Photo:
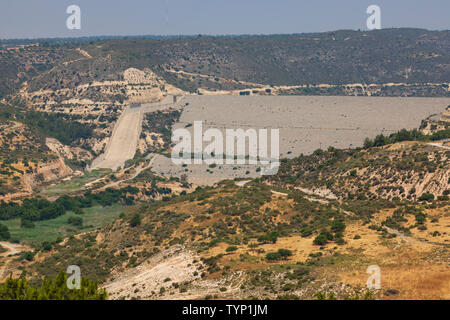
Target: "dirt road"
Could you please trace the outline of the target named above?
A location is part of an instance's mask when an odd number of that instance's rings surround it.
[[[4,279],[4,278],[8,273],[8,265],[14,258],[10,256],[12,256],[24,251],[28,249],[22,245],[3,241],[0,241],[0,245],[4,248],[6,248],[8,251],[1,254],[0,255],[2,258],[3,263],[4,264],[0,266],[0,280]],[[4,261],[3,259],[4,257],[5,259]]]
[[[9,250],[9,252],[3,255],[5,256],[9,256],[14,255],[23,251],[24,251],[24,247],[21,245],[8,242],[0,241],[0,245],[5,248]]]
[[[438,143],[440,142],[436,143],[428,143],[431,145],[436,147],[443,148],[449,150],[450,150],[450,147],[449,146],[445,146],[442,142]]]
[[[116,186],[117,186],[123,182],[125,182],[131,180],[135,178],[142,172],[145,170],[146,170],[153,166],[152,165],[155,158],[155,155],[151,155],[151,157],[148,157],[151,159],[148,165],[139,165],[139,166],[135,168],[135,172],[134,173],[131,177],[117,181],[107,184],[100,189],[102,190]]]

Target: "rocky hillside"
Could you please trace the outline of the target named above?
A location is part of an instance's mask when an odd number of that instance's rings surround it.
[[[33,193],[33,188],[44,183],[52,182],[71,175],[74,171],[69,167],[69,163],[75,169],[82,169],[92,158],[92,154],[87,150],[80,147],[85,145],[84,138],[92,138],[92,129],[72,119],[56,114],[50,114],[30,111],[26,108],[18,107],[14,108],[8,105],[0,105],[0,199],[7,200],[16,197],[21,197]]]
[[[362,298],[366,295],[365,282],[367,265],[379,264],[383,271],[384,290],[375,293],[378,298],[419,298],[418,289],[422,298],[445,298],[449,274],[445,272],[448,261],[448,244],[449,202],[442,200],[429,205],[406,201],[370,201],[356,200],[339,202],[311,196],[298,190],[274,189],[257,181],[238,188],[232,181],[213,189],[203,189],[170,200],[138,206],[133,213],[100,230],[68,239],[54,245],[52,251],[37,253],[36,262],[22,262],[26,269],[37,275],[52,275],[68,263],[80,265],[84,275],[102,282],[113,299],[234,298],[316,298],[317,294],[333,295],[342,298]],[[409,281],[413,273],[421,273],[422,280],[432,282],[434,286],[420,291],[421,282]],[[406,256],[411,263],[406,269],[403,262]]]
[[[119,82],[126,80],[125,71],[130,68],[150,69],[167,82],[186,91],[194,92],[201,88],[211,90],[226,90],[252,88],[259,85],[270,86],[288,86],[280,92],[284,94],[373,94],[385,96],[448,96],[450,73],[450,37],[448,31],[430,31],[419,29],[385,29],[369,32],[343,30],[334,32],[288,35],[221,37],[202,36],[167,39],[119,39],[95,41],[76,44],[69,42],[44,47],[44,43],[19,49],[0,49],[0,60],[5,69],[5,93],[14,92],[24,81],[28,82],[28,92],[67,90],[68,98],[74,94],[69,91],[77,87],[76,98],[95,100],[101,95],[101,101],[121,102],[129,98],[129,91]],[[58,104],[67,99],[62,96],[57,99]],[[315,87],[320,84],[327,84],[332,87]],[[366,85],[376,85],[374,89],[367,89]],[[294,88],[300,84],[308,87]]]
[[[266,179],[272,184],[285,186],[289,185],[295,188],[305,188],[333,194],[340,199],[391,199],[395,198],[410,199],[418,199],[425,194],[432,194],[436,197],[448,194],[450,190],[449,184],[450,178],[450,150],[444,147],[433,146],[423,142],[402,142],[395,144],[363,150],[338,150],[318,151],[311,155],[288,160],[282,164],[278,175]]]
[[[357,299],[366,298],[448,298],[449,275],[447,271],[449,238],[448,227],[450,220],[448,150],[417,141],[391,144],[360,150],[331,150],[284,162],[277,175],[267,179],[257,180],[244,184],[226,180],[215,187],[187,189],[178,196],[142,203],[107,227],[85,234],[55,242],[51,251],[38,251],[34,261],[19,263],[34,275],[54,275],[68,263],[79,265],[87,277],[101,281],[113,299],[165,299],[258,298],[309,299],[333,297]],[[379,265],[383,273],[383,290],[370,293],[365,290],[366,268],[374,264]],[[410,262],[405,269],[405,258]],[[434,283],[425,287],[422,283]]]

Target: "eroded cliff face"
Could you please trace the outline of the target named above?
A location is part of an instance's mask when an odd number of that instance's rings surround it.
[[[36,168],[35,172],[29,173],[24,174],[23,179],[24,191],[33,192],[33,188],[43,183],[46,183],[67,177],[73,173],[73,171],[70,167],[66,165],[63,158],[58,158],[46,163],[39,164]]]
[[[63,144],[56,139],[52,138],[46,138],[46,146],[59,157],[71,160],[87,161],[93,158],[92,154],[90,152],[79,147],[71,147]]]
[[[441,130],[445,130],[449,128],[450,126],[450,106],[448,106],[442,113],[433,115],[422,121],[421,128],[420,126],[421,131],[425,134],[431,134]]]
[[[156,102],[162,99],[169,94],[176,95],[186,93],[181,90],[167,83],[165,80],[158,76],[151,70],[147,68],[141,70],[134,68],[129,68],[123,72],[124,81],[124,87],[126,90],[126,94],[129,103],[139,103]]]

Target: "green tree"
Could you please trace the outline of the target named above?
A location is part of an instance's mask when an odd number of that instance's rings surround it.
[[[331,226],[331,230],[336,233],[339,232],[345,231],[346,225],[341,221],[334,220]]]
[[[80,217],[69,217],[68,220],[68,224],[72,224],[70,225],[81,227],[83,223],[83,219]]]
[[[277,251],[282,258],[288,258],[286,257],[292,256],[292,254],[291,250],[285,249],[280,249]]]
[[[430,193],[425,193],[421,195],[418,200],[421,201],[425,201],[429,202],[433,200],[434,200],[434,195]]]
[[[52,244],[48,241],[43,241],[42,244],[42,250],[45,251],[50,251],[52,247]]]
[[[62,269],[54,280],[50,279],[43,279],[40,286],[31,286],[25,277],[14,279],[10,276],[4,283],[0,284],[0,300],[107,300],[107,293],[105,289],[99,289],[97,282],[90,281],[86,278],[82,278],[80,289],[69,289],[67,286],[67,275]]]
[[[20,223],[21,228],[26,228],[30,229],[35,228],[35,225],[32,220],[24,219],[22,216],[21,221],[21,225]]]
[[[137,213],[133,215],[130,221],[130,225],[131,227],[135,227],[141,224],[141,221],[142,219],[139,213]]]
[[[313,232],[312,228],[310,227],[305,227],[300,230],[300,232],[302,237],[306,237],[310,236]]]
[[[265,235],[259,237],[258,240],[258,241],[263,242],[269,242],[276,243],[277,240],[279,235],[279,231],[278,230],[274,230],[269,233]]]
[[[0,224],[0,240],[1,240],[5,241],[10,239],[11,237],[10,233],[7,226]]]
[[[326,231],[322,231],[313,241],[313,243],[317,245],[324,245],[329,241],[333,240],[333,236],[330,232]]]
[[[266,259],[270,261],[274,261],[279,260],[281,259],[281,255],[277,252],[270,252],[266,254]]]

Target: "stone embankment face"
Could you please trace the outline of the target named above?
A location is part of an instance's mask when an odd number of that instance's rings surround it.
[[[420,127],[421,120],[431,115],[441,113],[450,102],[449,98],[385,98],[363,97],[329,97],[299,96],[291,97],[259,96],[244,97],[234,96],[186,96],[174,103],[173,96],[167,96],[160,102],[127,106],[114,128],[111,138],[104,153],[92,162],[90,169],[101,168],[109,168],[115,170],[124,165],[126,160],[134,158],[142,125],[143,114],[173,107],[180,108],[186,101],[191,106],[184,110],[180,120],[173,129],[182,128],[196,120],[205,120],[204,130],[210,127],[222,129],[227,128],[280,128],[280,157],[294,157],[301,153],[308,154],[319,148],[325,149],[329,146],[344,148],[361,146],[365,137],[372,138],[381,133],[388,135],[403,128],[410,129]],[[226,174],[219,179],[235,178],[235,170],[232,175]],[[165,158],[164,163],[169,166],[170,163]],[[179,168],[183,173],[185,168]],[[167,171],[161,168],[161,173]]]
[[[212,128],[217,128],[226,136],[225,129],[279,129],[279,142],[280,158],[292,158],[304,154],[310,154],[319,148],[325,150],[330,146],[337,148],[352,148],[361,147],[366,137],[373,139],[379,134],[389,135],[402,129],[419,128],[423,119],[435,114],[440,114],[450,102],[450,98],[414,98],[398,97],[394,98],[374,97],[322,96],[267,96],[194,95],[185,97],[184,102],[190,106],[185,108],[178,122],[174,125],[173,129],[186,128],[193,135],[193,122],[203,120],[203,131]],[[157,155],[152,171],[162,175],[180,177],[187,174],[189,182],[200,185],[211,185],[225,179],[244,178],[254,178],[261,175],[256,171],[260,165],[219,165],[213,169],[204,164],[189,164],[185,167],[173,163],[162,155]]]
[[[106,147],[105,152],[93,161],[89,169],[89,170],[98,169],[109,169],[116,170],[120,167],[123,167],[126,161],[133,158],[137,149],[138,142],[142,127],[143,114],[150,112],[167,109],[171,107],[177,107],[180,105],[174,105],[172,96],[168,96],[160,102],[156,103],[138,104],[133,104],[125,108],[114,127],[110,140]]]
[[[91,169],[110,168],[108,169],[116,170],[124,165],[126,160],[133,158],[135,153],[139,136],[141,130],[142,116],[142,111],[140,105],[134,105],[126,107],[113,129],[112,135],[104,153],[94,160],[90,168]]]

